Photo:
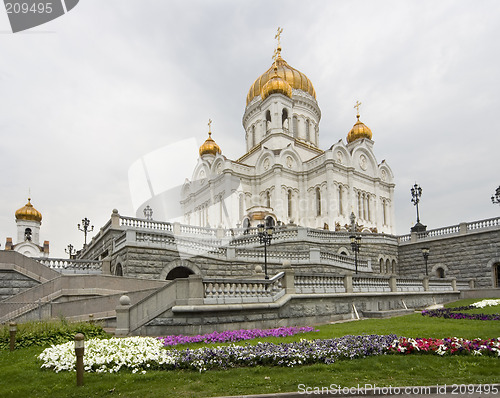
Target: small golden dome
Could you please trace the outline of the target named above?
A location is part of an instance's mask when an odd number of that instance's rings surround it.
[[[28,203],[23,207],[19,209],[15,212],[15,216],[16,220],[29,220],[34,221],[41,222],[42,218],[42,214],[37,210],[36,210],[30,202],[31,198],[28,198]]]
[[[363,123],[359,120],[360,116],[358,112],[357,117],[357,121],[349,132],[347,136],[347,142],[350,143],[358,139],[363,138],[367,138],[371,140],[372,138],[372,131]]]
[[[221,153],[221,149],[211,137],[211,133],[209,130],[208,134],[209,136],[204,143],[200,146],[199,151],[199,153],[200,157],[206,154],[216,155]]]
[[[279,93],[289,97],[290,99],[292,96],[292,88],[289,83],[285,80],[278,76],[277,72],[277,68],[275,65],[274,71],[274,75],[263,87],[261,91],[261,96],[264,101],[269,95]]]
[[[282,81],[286,81],[291,88],[301,90],[309,94],[314,98],[316,98],[315,90],[311,82],[307,76],[301,72],[290,66],[286,62],[280,55],[281,49],[282,48],[278,47],[275,62],[268,70],[255,80],[250,89],[247,96],[246,102],[247,106],[256,96],[263,96],[266,83],[275,78],[276,74],[280,79]],[[277,71],[274,70],[276,66]]]

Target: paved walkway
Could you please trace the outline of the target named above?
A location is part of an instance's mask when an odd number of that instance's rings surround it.
[[[246,395],[219,397],[220,398],[293,398],[316,397],[336,397],[347,398],[370,397],[393,397],[430,398],[477,398],[500,397],[500,384],[472,385],[452,385],[400,387],[382,387],[370,388],[332,389],[325,387],[323,392],[320,387],[298,385],[297,392],[264,394],[256,395]]]

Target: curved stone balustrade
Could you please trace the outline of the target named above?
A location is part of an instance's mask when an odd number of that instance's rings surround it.
[[[320,251],[320,259],[323,260],[327,260],[334,263],[340,263],[348,265],[354,265],[354,263],[352,257],[350,257],[334,253],[324,251]],[[368,261],[364,260],[358,259],[358,268],[363,268],[368,269]]]

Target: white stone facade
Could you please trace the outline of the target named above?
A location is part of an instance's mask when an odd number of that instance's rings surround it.
[[[319,125],[321,113],[315,97],[301,90],[294,89],[291,98],[281,93],[273,93],[263,100],[259,95],[255,97],[247,104],[243,117],[247,153],[237,160],[231,160],[220,154],[201,154],[191,178],[182,187],[181,200],[184,216],[183,222],[191,225],[230,228],[254,226],[267,217],[272,217],[275,223],[292,223],[306,227],[342,230],[350,223],[350,215],[353,211],[362,230],[390,234],[394,232],[394,175],[386,162],[377,163],[373,148],[374,142],[367,138],[361,138],[347,144],[340,140],[325,151],[319,148]]]

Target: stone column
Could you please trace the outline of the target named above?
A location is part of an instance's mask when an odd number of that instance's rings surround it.
[[[352,274],[350,273],[346,273],[344,276],[344,282],[345,292],[348,293],[353,293],[353,281]]]
[[[115,336],[124,336],[128,335],[130,328],[130,320],[129,311],[131,306],[130,302],[130,298],[126,295],[122,295],[119,300],[119,304],[116,308],[116,325]]]
[[[424,289],[424,291],[429,291],[429,277],[427,276],[425,276],[422,281]]]
[[[283,284],[285,289],[285,293],[288,294],[295,294],[296,292],[294,282],[295,271],[293,269],[289,268],[285,268],[284,282]],[[285,260],[284,262],[283,260],[283,266],[286,267],[291,265],[290,261],[289,260]]]
[[[397,280],[395,275],[391,275],[389,280],[389,284],[391,292],[397,292]]]

